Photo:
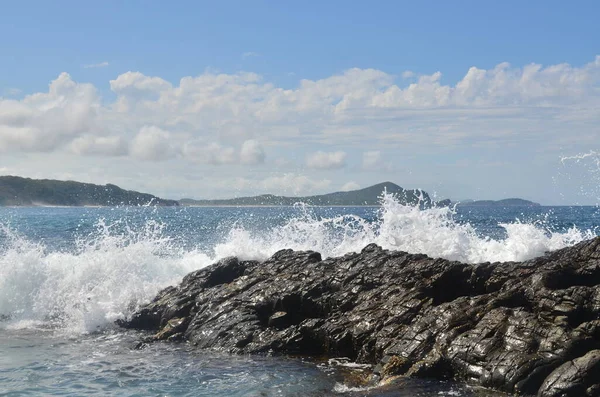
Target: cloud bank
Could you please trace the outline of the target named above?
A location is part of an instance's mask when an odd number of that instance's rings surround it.
[[[205,72],[196,76],[186,76],[175,82],[133,71],[126,72],[109,81],[111,100],[104,100],[98,87],[88,83],[75,81],[68,73],[62,73],[50,83],[47,91],[29,94],[19,99],[0,98],[0,154],[38,153],[112,159],[149,164],[181,163],[189,167],[201,166],[240,169],[265,167],[269,163],[288,168],[283,174],[265,176],[263,186],[290,189],[297,185],[306,190],[328,187],[328,182],[317,174],[350,169],[361,171],[391,169],[389,151],[424,148],[502,147],[529,145],[537,150],[557,150],[600,141],[600,55],[580,67],[567,64],[547,65],[531,64],[520,67],[502,63],[490,69],[472,67],[454,84],[445,83],[440,72],[424,76],[410,70],[395,76],[380,70],[355,68],[318,80],[300,80],[294,89],[280,87],[251,72],[228,74]],[[303,163],[312,174],[305,177],[287,172]],[[103,62],[89,67],[108,66]],[[572,131],[577,131],[576,143]]]
[[[342,151],[328,152],[318,151],[318,152],[311,154],[307,157],[306,162],[307,167],[315,169],[336,169],[343,168],[346,164],[345,160],[346,158],[346,153]]]
[[[263,142],[281,144],[290,139],[334,145],[336,138],[348,138],[354,141],[370,138],[379,142],[424,142],[441,144],[470,138],[495,137],[512,133],[491,127],[486,130],[477,129],[481,120],[501,117],[513,121],[537,119],[548,116],[558,121],[578,121],[597,120],[600,101],[600,55],[593,61],[580,67],[563,64],[544,66],[533,64],[520,68],[502,63],[488,70],[471,67],[456,85],[443,85],[441,72],[417,77],[415,81],[403,87],[398,84],[395,77],[377,69],[350,69],[341,74],[315,81],[301,80],[297,89],[284,89],[276,86],[254,73],[218,74],[207,72],[195,77],[183,77],[176,86],[158,76],[147,76],[139,72],[127,72],[110,81],[110,88],[117,98],[111,103],[103,103],[96,87],[90,84],[75,82],[68,73],[63,73],[50,83],[48,91],[29,95],[20,100],[0,99],[0,150],[39,151],[63,150],[73,144],[81,155],[122,154],[121,140],[133,145],[128,155],[145,160],[162,161],[179,151],[188,143],[200,139],[242,151],[240,163],[262,163],[266,154],[262,149]],[[332,157],[319,154],[308,162],[317,168],[338,167],[344,162],[340,153]],[[167,140],[174,147],[159,154],[155,146]],[[114,150],[107,148],[107,142],[113,142]]]

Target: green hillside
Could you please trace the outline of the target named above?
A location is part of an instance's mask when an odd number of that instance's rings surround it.
[[[512,207],[533,207],[540,206],[540,204],[528,200],[517,198],[507,198],[509,199],[495,200],[482,200],[459,202],[458,205],[465,206],[489,206]]]
[[[113,184],[99,185],[70,181],[63,181],[43,179],[39,180],[14,176],[0,176],[0,206],[29,206],[44,205],[67,206],[103,206],[126,205],[148,205],[171,206],[179,205],[178,201],[162,199],[149,194],[125,190]]]
[[[345,206],[378,205],[380,196],[384,190],[395,195],[403,204],[416,204],[420,202],[422,206],[431,206],[432,200],[426,192],[418,190],[407,190],[391,182],[384,182],[363,189],[345,192],[337,192],[320,195],[297,197],[291,197],[271,195],[269,194],[257,196],[228,199],[214,200],[202,200],[184,199],[180,200],[181,205],[196,206],[216,206],[223,205],[240,206],[263,205],[268,206],[291,205],[300,202],[311,205],[322,206],[344,205]]]

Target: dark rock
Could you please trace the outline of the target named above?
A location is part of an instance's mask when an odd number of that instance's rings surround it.
[[[567,362],[563,364],[555,370],[545,379],[539,392],[539,396],[544,397],[556,397],[568,395],[579,396],[600,396],[600,350],[593,350],[583,356]]]
[[[156,340],[186,340],[200,348],[237,353],[279,353],[344,357],[362,363],[374,364],[373,381],[385,383],[399,376],[409,376],[459,380],[512,394],[548,396],[600,396],[600,237],[526,262],[468,264],[385,250],[371,244],[358,253],[322,260],[318,253],[282,250],[263,263],[230,258],[186,276],[179,286],[165,289],[127,321],[120,322],[122,326],[157,331],[146,343]]]

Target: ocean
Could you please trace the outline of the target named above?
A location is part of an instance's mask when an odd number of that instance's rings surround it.
[[[142,334],[122,330],[114,325],[115,320],[126,317],[166,286],[177,284],[185,274],[232,255],[245,259],[263,260],[282,248],[320,251],[325,258],[356,251],[373,242],[387,248],[468,262],[501,262],[526,260],[598,235],[600,231],[600,209],[596,207],[468,207],[420,209],[401,205],[390,195],[383,195],[381,207],[312,207],[299,204],[292,207],[168,207],[61,208],[57,207],[0,208],[0,396],[50,395],[97,396],[312,396],[333,395],[406,396],[479,396],[491,394],[453,383],[417,380],[403,380],[382,388],[366,390],[355,387],[348,379],[363,366],[340,359],[225,355],[195,350],[186,344],[157,343],[141,350],[133,349]]]

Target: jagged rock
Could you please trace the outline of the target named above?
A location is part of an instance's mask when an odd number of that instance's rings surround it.
[[[187,275],[179,286],[166,289],[121,326],[159,331],[146,341],[184,339],[200,348],[239,353],[281,353],[346,357],[358,362],[374,364],[373,382],[384,382],[400,375],[459,380],[517,395],[562,396],[600,396],[600,237],[526,262],[468,264],[385,250],[375,245],[366,246],[361,252],[324,260],[315,252],[280,251],[263,263],[228,258],[212,266]]]
[[[546,379],[542,385],[539,395],[545,397],[557,397],[565,395],[590,396],[596,396],[600,395],[600,350],[593,350],[583,356],[567,362],[563,364],[551,373]]]

